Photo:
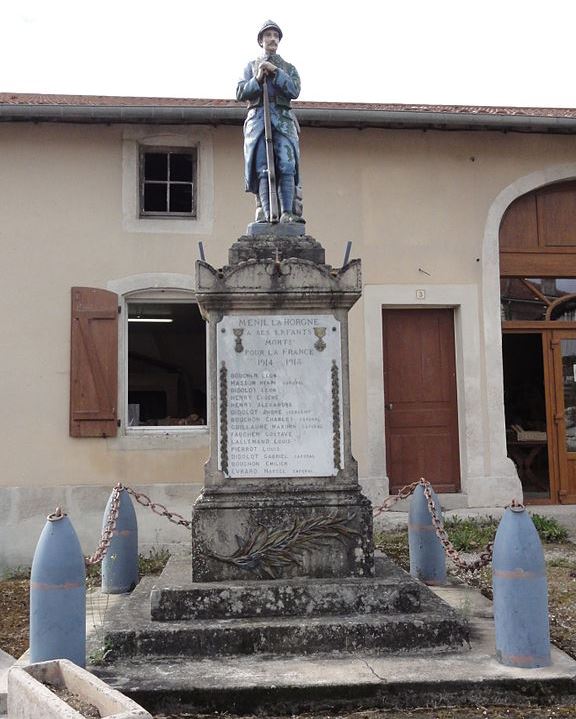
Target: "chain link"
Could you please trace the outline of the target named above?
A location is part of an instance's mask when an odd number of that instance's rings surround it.
[[[169,511],[162,503],[154,503],[146,494],[136,491],[128,486],[123,488],[142,506],[150,508],[155,514],[165,517],[171,522],[177,525],[190,529],[192,524],[191,521],[187,520],[179,513]]]
[[[426,479],[422,478],[420,480],[404,486],[400,489],[398,493],[387,498],[383,504],[373,510],[373,515],[376,517],[389,510],[398,502],[411,496],[418,485],[422,485],[427,502],[435,532],[449,558],[453,561],[456,566],[465,572],[472,572],[477,571],[490,563],[492,559],[493,549],[493,542],[489,542],[480,554],[478,559],[468,562],[461,558],[458,552],[450,540],[444,527],[442,517],[438,515],[432,495],[432,486]],[[513,499],[511,507],[523,507]]]
[[[480,554],[478,559],[468,562],[461,558],[444,528],[442,518],[438,513],[432,495],[432,486],[425,478],[416,481],[402,487],[397,494],[389,496],[379,507],[374,508],[373,513],[375,517],[391,509],[397,502],[409,498],[413,493],[418,485],[422,485],[436,534],[449,558],[462,570],[466,572],[476,571],[489,564],[492,559],[493,549],[493,542],[489,542]],[[109,547],[116,525],[120,503],[120,492],[124,490],[143,506],[150,508],[156,515],[165,517],[174,524],[190,529],[192,523],[177,512],[171,512],[163,504],[153,502],[146,494],[124,486],[119,482],[113,489],[113,497],[107,521],[98,548],[92,556],[86,558],[86,565],[98,563],[103,559]],[[514,508],[523,509],[523,505],[513,500],[510,506]]]
[[[442,544],[447,555],[460,569],[466,572],[474,572],[486,566],[491,562],[493,553],[493,542],[489,542],[481,553],[478,559],[468,562],[461,558],[458,552],[449,538],[443,524],[442,518],[438,516],[437,509],[432,494],[432,488],[430,483],[422,477],[419,483],[423,485],[423,490],[426,498],[432,521],[436,534]]]
[[[103,530],[99,544],[95,552],[90,556],[85,558],[86,565],[93,565],[102,561],[110,545],[117,521],[120,505],[120,493],[124,488],[119,482],[113,489],[112,501],[105,526]]]
[[[373,509],[373,516],[377,517],[384,512],[389,511],[398,501],[409,498],[420,482],[416,481],[401,488],[397,494],[389,496],[380,506]]]

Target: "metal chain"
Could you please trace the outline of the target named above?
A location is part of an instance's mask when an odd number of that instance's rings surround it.
[[[101,562],[105,556],[110,544],[116,526],[120,505],[120,493],[124,488],[119,482],[113,489],[113,496],[107,520],[101,536],[99,544],[95,552],[90,556],[85,558],[86,565],[93,565]]]
[[[166,517],[170,521],[175,524],[190,529],[192,524],[191,521],[187,520],[179,513],[169,511],[162,503],[154,503],[146,494],[138,492],[129,487],[123,487],[128,493],[133,496],[138,503],[145,507],[149,507],[153,512],[160,516]]]
[[[408,498],[415,490],[418,485],[423,485],[424,492],[436,534],[449,558],[463,571],[470,572],[477,571],[491,562],[493,550],[493,542],[488,543],[477,560],[467,562],[461,558],[458,552],[450,540],[444,528],[442,518],[438,516],[431,492],[431,484],[422,477],[419,481],[413,482],[401,488],[398,493],[387,498],[383,504],[373,510],[373,515],[376,517],[389,510],[399,501]],[[513,500],[510,506],[515,507],[523,506]]]
[[[418,484],[422,484],[424,493],[426,498],[432,521],[436,534],[442,544],[447,555],[460,569],[466,572],[471,572],[476,571],[486,566],[491,562],[493,553],[493,542],[489,542],[481,553],[478,559],[468,562],[461,558],[458,552],[449,538],[443,524],[442,518],[438,516],[436,506],[432,494],[432,488],[430,483],[422,477]]]
[[[411,483],[401,488],[398,493],[389,497],[378,507],[374,508],[373,513],[375,517],[389,510],[398,502],[411,496],[418,485],[422,485],[436,534],[450,559],[462,570],[468,572],[476,571],[485,566],[492,560],[493,542],[489,542],[476,560],[468,562],[462,559],[450,540],[444,527],[442,519],[438,515],[431,491],[431,485],[424,477],[419,480]],[[118,483],[113,490],[113,497],[107,521],[98,548],[92,556],[86,558],[86,565],[98,563],[103,559],[110,544],[118,516],[120,501],[120,492],[124,490],[143,506],[151,509],[155,514],[165,517],[174,524],[190,529],[192,523],[177,512],[171,512],[162,503],[155,503],[145,494]],[[509,507],[523,509],[523,505],[513,500]]]
[[[380,506],[373,509],[373,515],[376,517],[382,513],[388,511],[399,501],[410,497],[420,482],[416,481],[401,488],[397,494],[389,496]]]

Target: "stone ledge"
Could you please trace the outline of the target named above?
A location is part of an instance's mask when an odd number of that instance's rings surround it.
[[[191,573],[189,563],[183,560],[171,560],[151,591],[151,618],[156,621],[169,621],[189,619],[213,619],[284,616],[297,616],[308,617],[321,615],[391,613],[408,613],[421,611],[421,585],[400,575],[391,564],[382,576],[365,578],[350,577],[337,579],[313,579],[264,580],[194,583],[181,581]]]

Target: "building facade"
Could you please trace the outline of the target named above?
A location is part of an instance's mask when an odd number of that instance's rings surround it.
[[[505,505],[514,497],[545,503],[574,503],[576,492],[576,111],[446,108],[300,103],[303,194],[307,232],[323,244],[329,264],[341,266],[347,241],[352,241],[352,256],[362,259],[364,294],[350,315],[352,441],[362,486],[375,503],[423,475],[433,482],[447,508]],[[228,247],[242,234],[254,215],[253,196],[243,193],[242,123],[245,109],[233,101],[219,101],[0,95],[0,201],[4,320],[0,373],[3,448],[0,487],[0,564],[28,563],[45,516],[60,504],[68,510],[88,553],[96,542],[106,497],[117,481],[133,487],[186,516],[201,487],[208,446],[205,326],[195,303],[195,262],[201,251],[216,268],[226,264]],[[187,542],[182,529],[143,509],[140,531],[144,546]]]

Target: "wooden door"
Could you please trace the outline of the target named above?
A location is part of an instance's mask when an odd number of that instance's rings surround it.
[[[576,330],[556,330],[551,333],[550,347],[552,358],[554,391],[553,392],[553,424],[554,444],[556,449],[558,476],[555,484],[558,488],[558,502],[570,504],[576,503]]]
[[[422,477],[427,478],[438,492],[457,492],[460,488],[460,474],[453,309],[384,309],[383,314],[383,346],[386,460],[391,492]]]

